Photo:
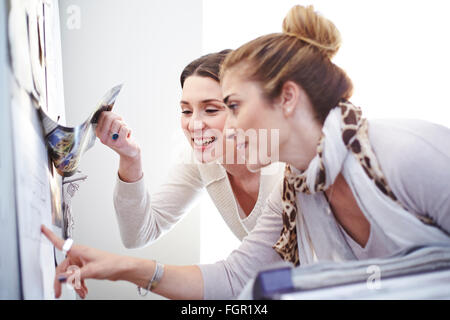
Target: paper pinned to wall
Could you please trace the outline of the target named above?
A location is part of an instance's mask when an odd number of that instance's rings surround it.
[[[27,92],[17,86],[13,86],[11,103],[14,145],[17,215],[18,214],[20,256],[23,294],[25,299],[50,299],[54,297],[53,288],[53,279],[55,275],[54,254],[52,244],[40,233],[40,226],[43,224],[51,228],[52,222],[52,197],[49,182],[48,156],[46,150],[39,118],[38,112],[32,105],[31,99]]]
[[[65,124],[66,122],[64,109],[65,103],[63,81],[62,58],[61,43],[59,12],[58,1],[39,0],[39,2],[43,3],[44,17],[38,16],[39,22],[45,32],[44,56],[46,75],[46,84],[47,90],[45,99],[47,104],[41,104],[50,117],[54,119],[59,119],[59,124]],[[44,32],[40,32],[41,42],[44,40],[43,38]]]
[[[11,81],[11,122],[14,147],[14,157],[15,194],[18,229],[21,283],[22,294],[25,299],[54,299],[53,282],[55,274],[55,257],[53,245],[39,232],[42,224],[54,230],[57,234],[63,234],[56,226],[62,227],[62,198],[61,193],[62,179],[54,171],[48,155],[38,109],[43,108],[51,115],[57,115],[64,119],[64,104],[62,80],[62,72],[59,30],[58,2],[38,0],[9,0],[8,31],[12,76]],[[52,97],[51,101],[47,98],[50,91]]]
[[[34,89],[34,82],[31,70],[32,70],[31,64],[30,49],[28,41],[28,27],[27,23],[28,19],[27,7],[26,6],[27,2],[19,1],[10,1],[11,7],[9,14],[8,27],[9,39],[11,55],[13,57],[12,64],[13,73],[20,86],[29,93],[35,93],[36,99],[38,96]]]
[[[44,37],[43,22],[43,7],[41,2],[37,0],[37,2],[30,4],[28,8],[28,35],[30,58],[34,88],[42,101],[42,105],[46,105],[45,59],[43,41]]]

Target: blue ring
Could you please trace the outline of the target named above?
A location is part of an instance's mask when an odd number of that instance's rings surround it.
[[[114,133],[112,136],[113,141],[114,140],[117,140],[119,138],[119,134],[118,133]]]

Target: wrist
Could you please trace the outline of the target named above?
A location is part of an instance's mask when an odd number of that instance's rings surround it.
[[[142,288],[146,288],[151,278],[154,273],[156,265],[154,261],[150,260],[143,259],[131,257],[126,257],[126,259],[122,261],[122,265],[118,268],[120,271],[120,276],[119,280],[127,281],[133,283]]]
[[[131,156],[124,155],[120,155],[120,161],[118,173],[121,180],[125,182],[132,183],[137,181],[141,179],[143,175],[142,169],[141,156],[141,151],[139,147],[137,147],[136,153]]]
[[[135,262],[136,258],[127,256],[120,256],[118,255],[116,260],[114,264],[114,271],[110,279],[108,280],[117,281],[123,280],[125,281],[133,274],[135,267],[136,263]]]
[[[136,146],[136,149],[131,152],[128,154],[120,154],[120,158],[121,162],[123,162],[130,165],[130,164],[134,164],[141,161],[141,150],[139,146]]]

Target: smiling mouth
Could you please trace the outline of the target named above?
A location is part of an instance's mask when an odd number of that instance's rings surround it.
[[[207,146],[211,144],[216,141],[217,138],[213,136],[214,137],[204,138],[192,138],[193,143],[197,146],[202,147]]]

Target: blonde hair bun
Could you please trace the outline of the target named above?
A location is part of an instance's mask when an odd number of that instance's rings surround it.
[[[339,50],[341,43],[341,38],[340,33],[333,23],[315,11],[312,5],[305,7],[300,5],[296,5],[290,9],[283,21],[283,33],[293,36],[315,47],[331,59]]]

